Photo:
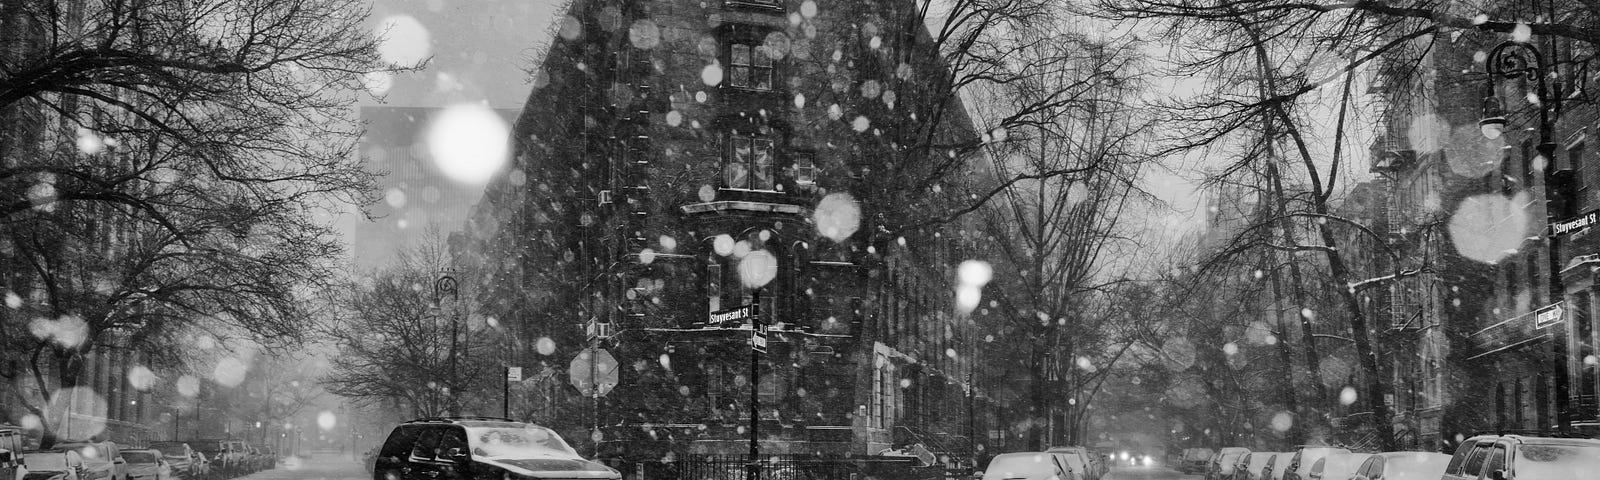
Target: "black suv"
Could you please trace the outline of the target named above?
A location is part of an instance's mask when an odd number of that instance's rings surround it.
[[[415,420],[397,426],[389,435],[373,461],[373,480],[572,479],[597,479],[620,480],[621,473],[602,464],[583,459],[555,432],[545,427],[503,419],[454,417]]]

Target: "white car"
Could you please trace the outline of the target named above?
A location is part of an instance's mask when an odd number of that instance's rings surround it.
[[[172,480],[173,472],[170,465],[160,451],[151,449],[142,449],[138,450],[124,450],[121,455],[126,462],[126,469],[129,480]]]

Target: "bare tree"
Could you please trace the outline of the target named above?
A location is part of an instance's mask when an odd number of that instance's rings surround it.
[[[436,229],[422,243],[399,254],[395,264],[343,285],[331,294],[331,302],[340,306],[337,320],[327,333],[339,352],[331,361],[332,370],[319,381],[330,393],[358,400],[398,399],[411,409],[414,416],[438,416],[478,404],[460,397],[496,378],[487,355],[497,347],[493,335],[474,335],[471,320],[476,309],[470,301],[471,295],[435,290],[435,281],[453,264]]]
[[[1010,353],[1020,377],[1028,380],[1017,397],[1025,398],[1030,416],[1028,442],[1038,449],[1060,440],[1080,442],[1090,403],[1107,373],[1128,345],[1123,327],[1135,315],[1125,300],[1139,295],[1136,287],[1117,287],[1136,266],[1119,260],[1119,254],[1138,248],[1128,239],[1123,216],[1149,198],[1136,185],[1145,158],[1139,150],[1145,126],[1131,108],[1130,101],[1138,91],[1134,56],[1128,51],[1093,42],[1076,32],[1048,33],[1015,53],[1021,75],[1004,84],[986,85],[975,110],[979,116],[1004,115],[1019,107],[1036,109],[1025,119],[1011,119],[1006,141],[993,143],[988,152],[996,188],[982,203],[984,213],[975,223],[993,248],[993,261],[999,276],[991,291],[998,305],[989,312]],[[1071,92],[1072,101],[1044,106],[1063,92]],[[1019,344],[1026,350],[1017,357]]]
[[[377,39],[365,31],[366,5],[350,0],[238,1],[116,0],[90,2],[3,0],[0,7],[0,215],[6,246],[0,260],[23,306],[0,312],[12,326],[37,318],[31,332],[14,332],[28,348],[7,352],[25,356],[39,395],[83,384],[83,354],[98,344],[137,348],[159,356],[171,354],[176,333],[195,328],[276,345],[300,340],[308,320],[301,292],[324,283],[341,250],[326,216],[344,205],[364,206],[375,198],[372,177],[353,154],[359,128],[349,111],[368,74],[382,75],[397,69],[377,56]],[[22,398],[37,415],[46,398]]]

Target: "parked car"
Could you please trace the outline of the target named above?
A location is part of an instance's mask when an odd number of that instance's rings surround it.
[[[1307,477],[1311,480],[1350,480],[1356,472],[1372,454],[1368,453],[1335,453],[1319,459],[1312,465]]]
[[[1045,452],[1054,454],[1067,456],[1069,461],[1063,463],[1073,470],[1073,474],[1086,480],[1098,480],[1106,473],[1100,468],[1100,464],[1092,453],[1084,447],[1073,446],[1052,447]]]
[[[262,466],[263,471],[275,468],[278,458],[276,453],[271,446],[264,444],[257,444],[252,445],[256,450],[261,458]]]
[[[1228,480],[1259,480],[1260,473],[1266,462],[1269,458],[1277,452],[1246,452],[1239,457],[1238,464],[1233,476]]]
[[[255,457],[252,451],[244,441],[240,440],[229,440],[225,442],[225,454],[233,456],[238,469],[235,475],[240,475],[252,473],[256,471]]]
[[[122,456],[125,460],[130,480],[172,480],[172,468],[161,451],[154,449],[130,449],[122,452]]]
[[[25,451],[23,429],[8,425],[0,425],[0,453],[0,475],[0,480],[23,480],[28,470],[23,464],[21,456]]]
[[[1351,453],[1349,449],[1325,446],[1300,446],[1288,460],[1287,466],[1281,477],[1282,480],[1307,480],[1311,469],[1316,461],[1329,455],[1340,453]],[[1280,459],[1278,464],[1282,465],[1284,461]]]
[[[1293,452],[1280,452],[1274,454],[1267,460],[1262,469],[1259,478],[1262,480],[1283,480],[1286,472],[1287,472],[1290,459],[1294,454]]]
[[[210,479],[212,472],[210,459],[202,452],[198,451],[194,451],[194,469],[197,479]]]
[[[374,480],[466,480],[478,478],[519,478],[555,475],[565,479],[622,479],[619,472],[603,464],[584,459],[555,432],[542,426],[514,421],[458,418],[413,420],[395,427],[387,437],[374,468]]]
[[[1090,470],[1090,466],[1084,458],[1075,452],[1069,450],[1055,451],[1052,449],[1044,452],[1054,457],[1065,469],[1066,474],[1060,479],[1064,480],[1094,480],[1091,475]]]
[[[1591,480],[1600,475],[1600,440],[1519,436],[1515,435],[1485,435],[1470,438],[1459,445],[1446,468],[1441,480]]]
[[[1188,474],[1196,474],[1205,472],[1208,464],[1215,453],[1211,448],[1185,448],[1179,457],[1175,466],[1178,471]]]
[[[1249,448],[1237,447],[1225,447],[1218,451],[1212,458],[1208,464],[1205,474],[1205,480],[1222,480],[1231,478],[1238,460],[1241,456],[1250,452]]]
[[[1429,452],[1386,452],[1373,455],[1364,462],[1353,478],[1357,480],[1437,480],[1441,478],[1450,460],[1451,455]]]
[[[114,442],[105,441],[101,442],[66,442],[57,444],[52,448],[59,451],[74,450],[81,455],[85,473],[82,480],[128,480],[125,461],[120,454],[120,447]]]
[[[982,474],[982,480],[1046,480],[1070,478],[1067,466],[1061,463],[1062,457],[1042,452],[1019,452],[998,455],[991,460],[987,468]]]
[[[198,454],[186,443],[171,441],[151,442],[151,448],[159,451],[170,466],[173,477],[188,480],[194,480],[199,478],[201,473],[199,470],[203,462],[199,460]]]
[[[211,474],[227,477],[235,476],[242,471],[240,463],[241,458],[238,452],[230,451],[228,441],[217,439],[202,439],[200,440],[190,440],[186,442],[197,451],[203,454],[208,460],[208,469]]]
[[[85,469],[80,453],[72,450],[60,451],[30,451],[21,455],[21,461],[27,465],[28,473],[25,480],[82,480]]]

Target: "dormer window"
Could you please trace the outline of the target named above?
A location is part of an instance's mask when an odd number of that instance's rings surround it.
[[[774,73],[773,62],[763,46],[750,41],[741,40],[729,44],[728,48],[729,62],[729,85],[738,88],[767,91],[772,89]]]

